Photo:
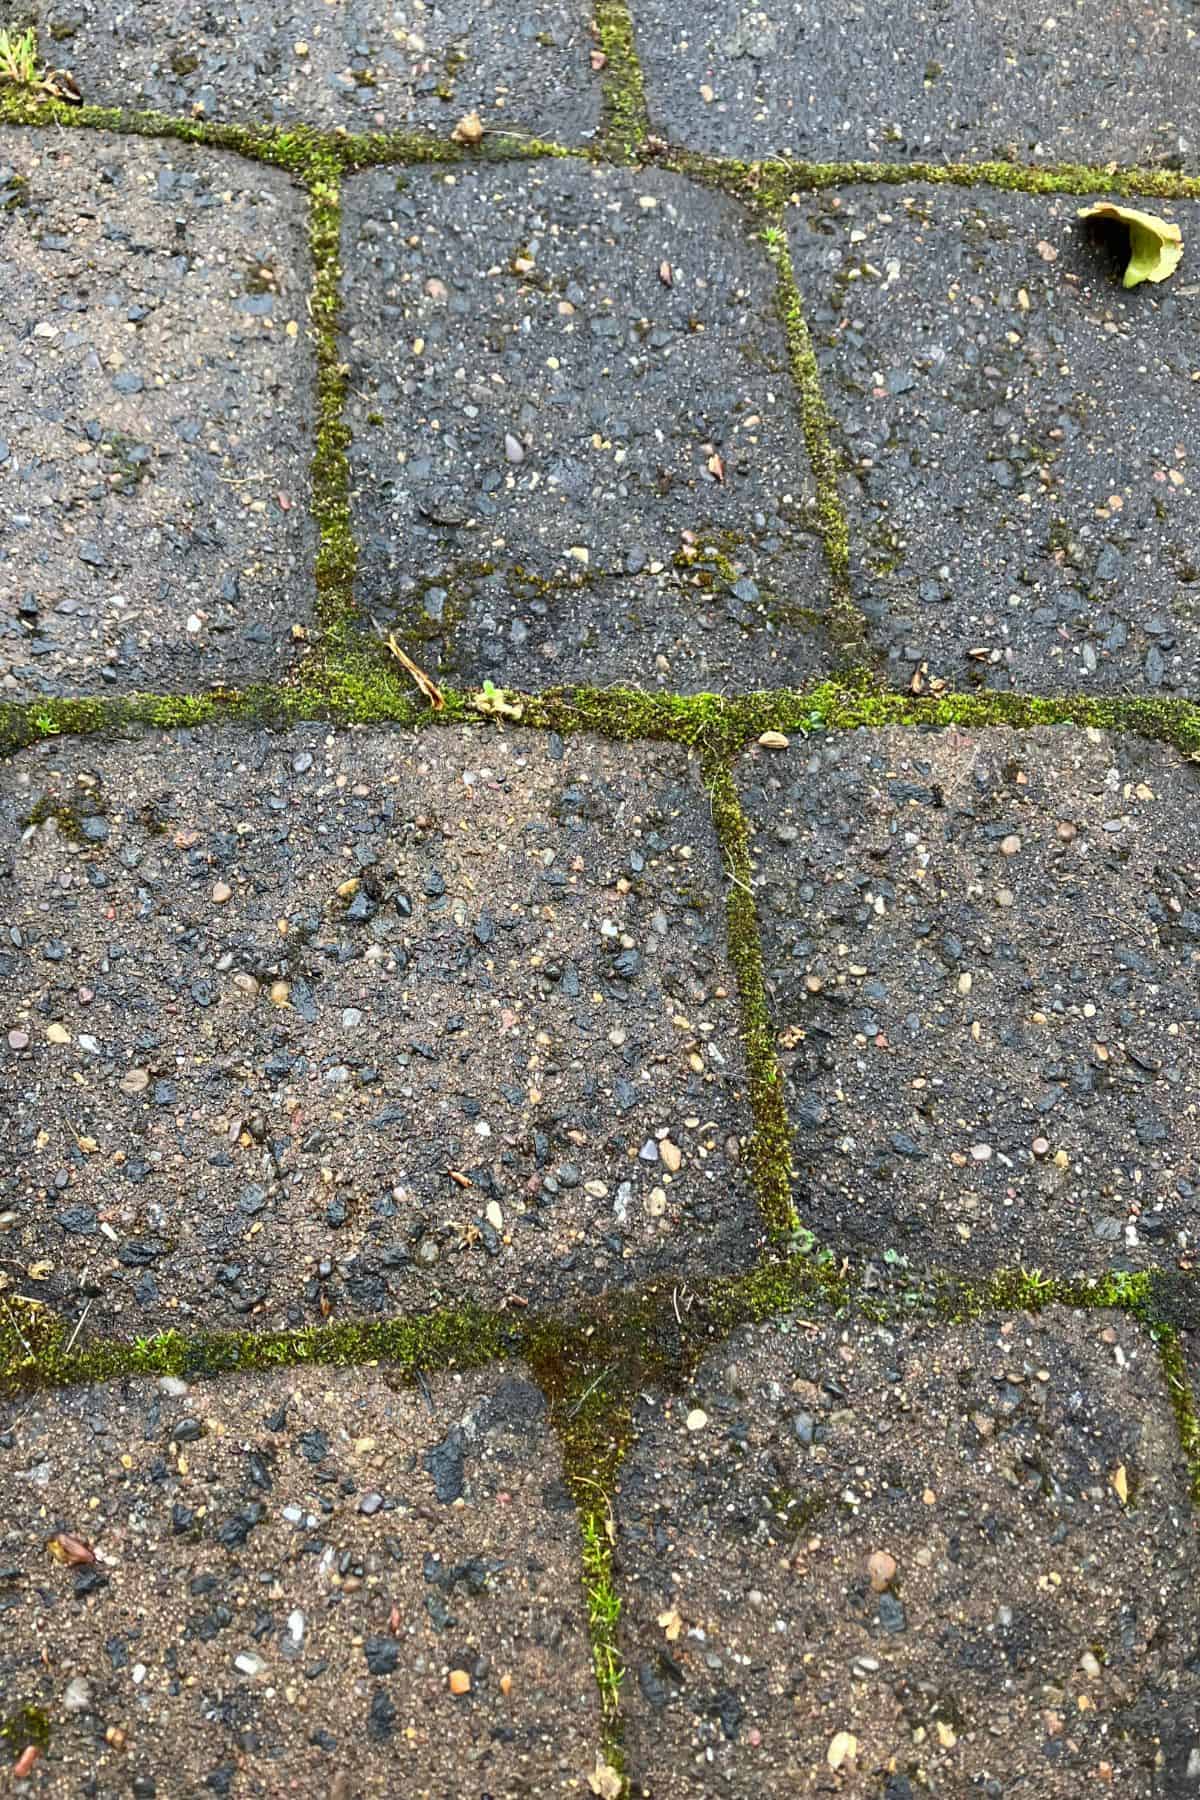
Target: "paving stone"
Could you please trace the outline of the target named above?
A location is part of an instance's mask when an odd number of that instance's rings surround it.
[[[307,326],[308,265],[304,197],[284,176],[224,154],[97,133],[0,132],[0,348],[6,404],[1,447],[6,499],[0,530],[0,691],[11,697],[101,688],[201,685],[280,672],[294,623],[308,612],[313,543],[308,494],[314,363]]]
[[[329,733],[313,725],[282,734],[228,728],[114,744],[51,744],[10,764],[1,809],[7,894],[2,963],[6,1007],[0,1149],[4,1266],[40,1296],[71,1310],[92,1299],[84,1333],[263,1325],[455,1303],[564,1300],[659,1271],[731,1269],[751,1262],[761,1239],[740,1149],[748,1125],[734,981],[727,964],[720,857],[696,768],[680,750],[471,729]]]
[[[193,0],[42,0],[43,33],[56,60],[68,64],[88,100],[245,122],[306,123],[355,131],[416,127],[446,135],[468,111],[478,110],[491,131],[521,128],[542,135],[584,140],[596,132],[600,115],[599,77],[591,68],[590,9],[574,0],[479,0],[479,4],[397,5],[388,0],[296,0],[243,0],[223,11]]]
[[[27,1792],[51,1793],[365,1796],[378,1793],[577,1793],[594,1761],[599,1722],[578,1564],[578,1526],[541,1393],[520,1366],[496,1365],[482,1375],[438,1377],[411,1388],[389,1370],[286,1369],[197,1386],[142,1380],[25,1397],[5,1407],[0,1441],[0,1541],[5,1569],[0,1665],[8,1719],[30,1706],[47,1717],[50,1741]],[[84,1541],[95,1560],[62,1564],[46,1548],[60,1532]],[[462,1696],[449,1686],[455,1671],[470,1681]]]
[[[965,1327],[847,1325],[816,1330],[796,1321],[745,1329],[704,1364],[686,1397],[643,1396],[616,1503],[618,1583],[624,1603],[626,1746],[635,1794],[754,1797],[836,1792],[862,1800],[912,1800],[919,1794],[1028,1795],[1047,1800],[1111,1791],[1146,1799],[1186,1794],[1200,1747],[1194,1597],[1200,1562],[1178,1440],[1152,1343],[1120,1314],[1051,1312],[1041,1318],[992,1316]]]
[[[833,10],[808,0],[764,7],[714,0],[682,12],[665,0],[643,0],[633,11],[654,131],[715,154],[758,157],[786,153],[817,159],[999,158],[1032,161],[1194,164],[1200,147],[1200,47],[1187,15],[1169,0],[1113,11],[1098,0],[1083,0],[1054,14],[1021,0],[994,5],[968,0],[950,10],[929,0],[911,0],[886,10],[864,4]]]
[[[1200,430],[1200,344],[1190,283],[1125,290],[1119,285],[1127,249],[1076,220],[1078,199],[919,187],[892,189],[858,187],[809,199],[792,210],[790,239],[844,456],[857,594],[904,682],[926,661],[931,675],[959,688],[972,681],[1039,691],[1103,689],[1194,692],[1200,673],[1200,491],[1189,451]],[[1200,233],[1200,206],[1152,203],[1194,242]]]
[[[740,208],[669,173],[558,162],[406,176],[378,170],[347,182],[343,248],[361,601],[366,612],[400,624],[438,670],[541,687],[552,681],[637,681],[688,689],[797,682],[814,669],[823,638],[813,622],[829,598],[804,444],[781,328],[773,315],[774,275]]]
[[[746,761],[741,773],[764,937],[766,976],[793,1124],[798,1206],[807,1224],[831,1242],[979,1272],[999,1265],[1072,1272],[1194,1264],[1200,1233],[1200,1111],[1194,1074],[1200,1042],[1200,796],[1194,772],[1164,748],[1100,733],[1044,728],[1031,732],[865,732]]]

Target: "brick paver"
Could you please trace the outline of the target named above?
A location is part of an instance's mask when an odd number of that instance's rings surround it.
[[[90,1297],[89,1331],[239,1324],[301,1325],[335,1311],[379,1314],[475,1299],[530,1304],[597,1292],[658,1271],[715,1272],[749,1264],[759,1241],[742,1149],[750,1123],[722,910],[713,902],[721,868],[699,782],[684,753],[488,731],[338,734],[310,725],[281,736],[234,730],[146,740],[101,754],[81,745],[20,757],[8,769],[3,830],[10,872],[8,990],[21,995],[0,1110],[10,1249],[60,1302]]]
[[[0,1657],[7,1714],[31,1708],[47,1717],[50,1736],[36,1788],[54,1792],[250,1794],[576,1793],[595,1760],[599,1723],[581,1591],[573,1573],[578,1529],[540,1391],[521,1367],[407,1387],[380,1371],[287,1370],[190,1388],[176,1380],[83,1388],[6,1408],[0,1433],[0,1532],[5,1570],[5,1631]],[[65,1564],[50,1551],[73,1539]]]
[[[785,758],[759,752],[742,766],[773,1016],[796,1137],[797,1207],[823,1239],[979,1272],[1008,1262],[1063,1273],[1174,1263],[1200,1243],[1200,1110],[1192,1074],[1200,1039],[1199,789],[1171,752],[1096,733],[1044,729],[916,736],[903,730],[846,736]]]
[[[187,686],[280,675],[286,664],[293,627],[310,617],[314,535],[310,516],[308,443],[313,425],[313,358],[306,311],[310,280],[303,195],[281,173],[191,146],[94,134],[0,132],[6,199],[0,218],[0,363],[4,378],[3,471],[7,498],[0,527],[0,693],[7,697],[136,687]],[[277,429],[281,406],[291,415],[289,432]]]
[[[649,0],[633,8],[654,128],[671,139],[726,156],[794,155],[819,160],[998,159],[1194,166],[1197,156],[1199,46],[1187,18],[1167,0],[1115,11],[1094,0],[1080,0],[1055,11],[1020,0],[996,5],[964,0],[950,8],[919,0],[881,7],[862,3],[835,9],[807,0],[769,7],[716,0],[682,10],[667,0]]]
[[[1118,285],[1124,252],[1077,218],[1079,199],[938,189],[858,187],[805,197],[791,210],[789,238],[844,459],[844,495],[852,524],[855,589],[900,680],[920,669],[957,687],[974,681],[1035,692],[1106,689],[1195,694],[1200,673],[1200,496],[1190,451],[1200,427],[1200,340],[1191,296]],[[1200,238],[1200,206],[1163,206],[1192,242]]]
[[[491,131],[534,130],[543,136],[588,137],[599,123],[601,89],[591,61],[590,13],[575,0],[491,0],[433,8],[381,0],[243,0],[226,11],[195,0],[41,0],[34,9],[52,60],[68,62],[91,100],[157,109],[168,114],[252,123],[308,124],[361,132],[410,128],[446,134],[463,115],[478,109]]]
[[[376,1800],[412,1796],[956,1796],[1181,1800],[1200,1784],[1196,1633],[1200,944],[1200,526],[1194,480],[1200,35],[1175,0],[1133,7],[776,9],[561,0],[425,8],[363,0],[35,0],[0,49],[0,1569],[0,1773],[18,1794]],[[1162,284],[1123,288],[1126,234],[1076,217],[1104,184],[1179,226],[1182,266]]]
[[[1148,1339],[1118,1315],[1050,1313],[1041,1321],[1001,1316],[955,1331],[925,1326],[812,1330],[801,1321],[744,1330],[703,1366],[685,1395],[644,1395],[617,1502],[618,1556],[627,1608],[629,1750],[634,1794],[769,1796],[811,1791],[906,1800],[920,1792],[1076,1795],[1108,1788],[1142,1797],[1187,1791],[1200,1706],[1192,1660],[1197,1547],[1174,1426]]]
[[[828,583],[783,332],[771,313],[775,276],[740,207],[670,174],[553,161],[541,166],[416,175],[398,192],[390,170],[348,183],[343,264],[347,356],[352,365],[356,526],[361,540],[360,593],[363,609],[398,623],[447,674],[539,687],[555,681],[627,681],[684,690],[797,684],[819,666]]]

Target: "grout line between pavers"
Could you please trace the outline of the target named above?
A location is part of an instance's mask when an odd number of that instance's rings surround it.
[[[840,459],[834,443],[832,418],[824,397],[816,357],[794,272],[782,209],[763,208],[764,225],[759,235],[776,270],[776,303],[785,336],[791,372],[799,403],[804,441],[816,489],[818,515],[832,591],[827,627],[840,667],[851,668],[868,660],[869,648],[866,620],[852,598],[850,580],[849,527],[840,492]]]
[[[893,727],[908,730],[1009,728],[1021,732],[1054,725],[1097,729],[1166,744],[1189,761],[1200,762],[1200,703],[1191,700],[1069,694],[1041,696],[986,689],[923,696],[885,687],[865,668],[796,689],[763,690],[740,695],[684,694],[630,688],[554,687],[534,693],[496,689],[491,694],[444,687],[442,710],[433,712],[368,639],[362,648],[343,651],[314,676],[306,663],[288,680],[240,689],[217,686],[206,693],[136,693],[119,696],[46,697],[0,703],[0,758],[42,742],[140,726],[161,730],[241,722],[279,730],[306,720],[350,727],[384,723],[420,728],[490,724],[501,729],[588,732],[616,742],[673,742],[712,755],[736,755],[767,730],[801,735]]]
[[[468,149],[449,137],[414,129],[361,134],[307,125],[255,126],[88,103],[76,106],[34,96],[10,84],[0,86],[0,126],[32,128],[55,126],[179,141],[230,152],[294,172],[317,146],[335,154],[345,172],[372,167],[579,157],[621,163],[652,158],[681,175],[780,206],[796,194],[858,184],[982,186],[1034,195],[1115,193],[1123,196],[1181,200],[1200,199],[1200,177],[1168,169],[1118,165],[1056,164],[1034,165],[988,159],[960,162],[845,160],[821,161],[765,155],[757,160],[718,156],[651,136],[629,10],[622,0],[610,0],[596,10],[596,33],[606,62],[600,78],[607,118],[603,143],[565,144],[526,133],[489,132],[481,144]]]
[[[762,941],[753,889],[748,827],[728,759],[713,758],[706,772],[713,822],[728,884],[726,903],[728,957],[737,981],[751,1120],[750,1171],[762,1220],[770,1238],[780,1243],[792,1239],[800,1228],[792,1197],[792,1130],[788,1115],[765,982]]]
[[[626,0],[598,0],[594,13],[594,28],[600,53],[604,58],[601,75],[603,148],[607,158],[619,162],[632,162],[650,135],[644,78],[636,48],[634,23]]]

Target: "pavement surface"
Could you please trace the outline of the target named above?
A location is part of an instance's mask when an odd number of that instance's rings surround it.
[[[0,43],[0,1642],[0,1791],[56,1799],[766,1800],[803,1793],[861,1800],[1200,1800],[1200,1299],[1200,506],[1194,462],[1200,429],[1200,27],[1178,0],[1030,7],[621,6],[37,0],[12,12],[33,62]],[[1148,207],[1181,230],[1185,258],[1171,280],[1124,289],[1125,232],[1077,217],[1105,194]]]

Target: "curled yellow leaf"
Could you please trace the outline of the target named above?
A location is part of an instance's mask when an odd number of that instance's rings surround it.
[[[1123,285],[1130,289],[1144,281],[1156,283],[1167,279],[1178,266],[1183,254],[1182,236],[1178,226],[1155,215],[1109,202],[1103,202],[1078,210],[1079,219],[1097,218],[1116,221],[1129,229],[1130,256],[1123,278]]]

